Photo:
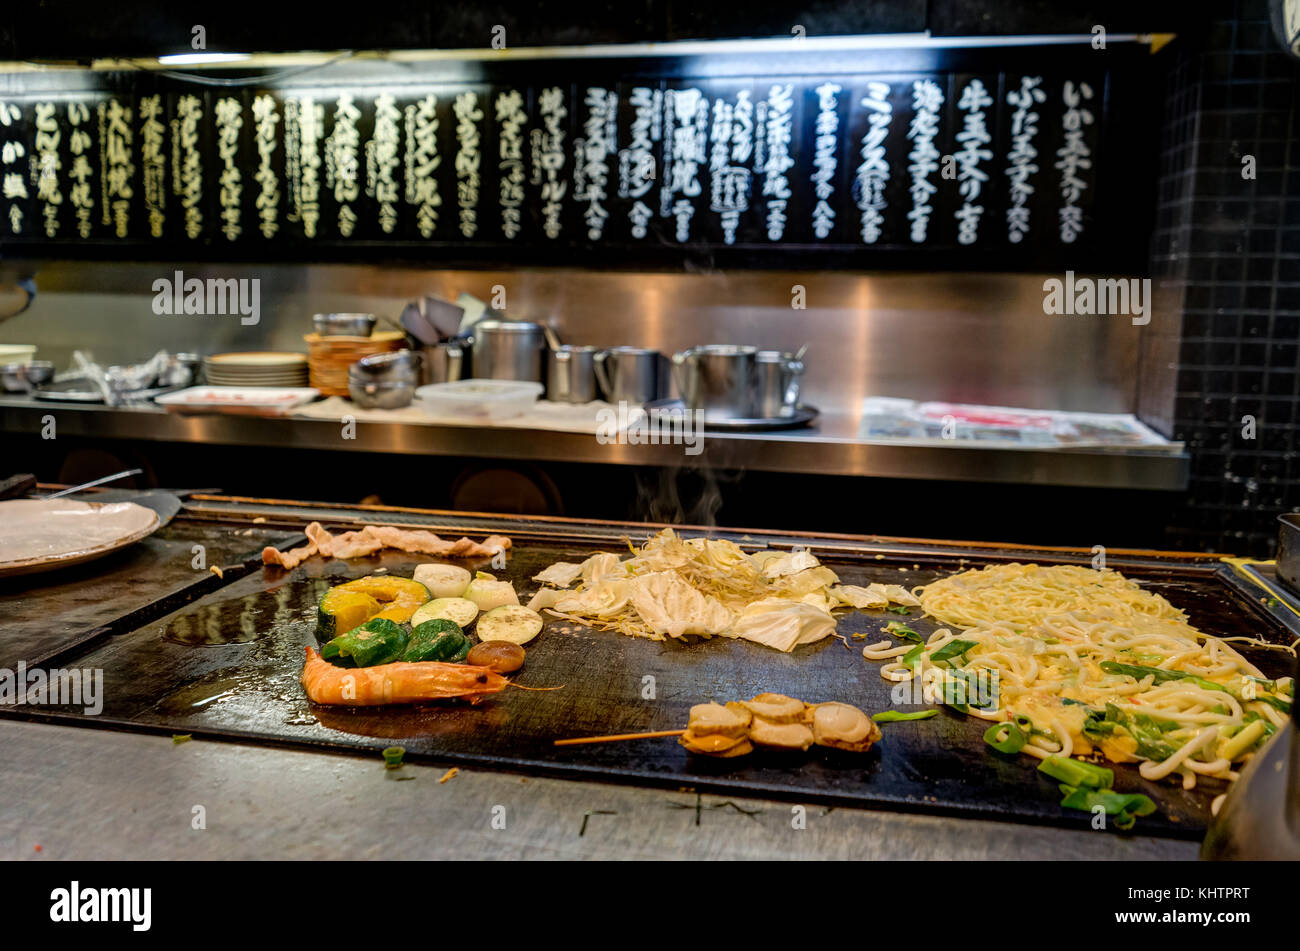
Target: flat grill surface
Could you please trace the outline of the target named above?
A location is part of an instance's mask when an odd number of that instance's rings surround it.
[[[930,720],[882,725],[884,740],[865,756],[815,748],[799,754],[762,753],[719,761],[690,755],[672,738],[566,747],[552,745],[559,738],[682,728],[693,703],[742,699],[770,690],[814,702],[838,699],[874,712],[891,708],[890,685],[860,653],[897,614],[861,611],[841,617],[837,628],[851,646],[833,638],[785,654],[743,641],[719,638],[688,643],[649,641],[552,619],[528,648],[526,667],[513,679],[522,686],[563,688],[544,692],[507,689],[476,706],[455,702],[418,707],[355,709],[315,707],[307,701],[299,682],[305,645],[313,645],[316,602],[331,584],[382,571],[407,578],[426,557],[390,552],[349,562],[311,559],[291,572],[262,568],[157,620],[61,661],[63,666],[104,669],[104,708],[97,717],[66,707],[6,707],[4,713],[97,725],[360,752],[401,744],[412,758],[602,780],[767,796],[800,802],[935,812],[1087,828],[1092,816],[1061,808],[1056,783],[1037,773],[1034,759],[998,756],[981,740],[988,723],[944,708]],[[1189,612],[1194,625],[1221,635],[1261,635],[1286,643],[1291,639],[1272,617],[1204,566],[1153,563],[1121,569]],[[985,562],[962,552],[897,555],[820,551],[814,537],[807,542],[844,583],[922,584]],[[1200,836],[1221,783],[1204,779],[1194,791],[1143,781],[1132,766],[1115,768],[1117,790],[1146,792],[1161,806],[1158,814],[1139,820],[1144,834]],[[596,549],[621,550],[617,541],[540,536],[517,540],[503,576],[513,581],[524,602],[536,587],[531,575],[557,560],[579,561]],[[1289,673],[1287,654],[1263,652],[1251,658],[1271,676]],[[913,609],[907,623],[925,636],[938,625]]]

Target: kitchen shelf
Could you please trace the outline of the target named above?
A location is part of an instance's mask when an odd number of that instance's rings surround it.
[[[114,407],[59,404],[23,398],[0,399],[0,433],[40,434],[45,416],[55,416],[58,436],[253,447],[264,447],[658,467],[696,466],[805,474],[1175,491],[1187,488],[1190,457],[1184,452],[1127,449],[991,448],[975,445],[919,446],[858,439],[856,415],[824,412],[815,426],[789,431],[758,433],[705,433],[700,454],[686,456],[683,445],[600,443],[592,434],[488,427],[357,421],[354,438],[344,439],[339,421],[293,418],[263,418],[223,415],[171,415],[154,406]]]

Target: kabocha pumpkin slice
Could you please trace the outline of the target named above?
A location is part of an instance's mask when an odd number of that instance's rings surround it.
[[[402,624],[409,621],[416,610],[431,598],[427,588],[415,580],[386,576],[366,576],[329,589],[318,605],[317,634],[324,641],[349,631],[376,616]]]
[[[346,591],[336,587],[328,590],[318,605],[317,636],[322,641],[328,641],[341,634],[352,630],[378,614],[384,608],[379,602],[368,594],[357,591]]]

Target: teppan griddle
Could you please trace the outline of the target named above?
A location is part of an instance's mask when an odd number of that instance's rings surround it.
[[[848,641],[831,638],[786,654],[734,639],[661,644],[555,620],[529,645],[526,666],[514,679],[522,686],[563,688],[543,693],[509,688],[476,706],[456,702],[420,707],[355,709],[319,708],[308,703],[298,681],[306,645],[313,644],[316,601],[331,584],[379,571],[408,577],[424,557],[387,552],[349,562],[310,559],[292,572],[260,568],[176,611],[77,655],[60,657],[59,666],[103,669],[105,705],[96,717],[65,707],[5,706],[6,714],[110,727],[378,755],[387,745],[405,746],[408,759],[496,768],[528,773],[769,797],[788,801],[940,813],[1087,828],[1092,815],[1060,808],[1057,783],[1036,772],[1036,760],[995,754],[981,739],[987,723],[944,708],[932,720],[883,724],[884,740],[865,756],[815,748],[803,754],[758,753],[737,759],[715,760],[690,755],[672,738],[561,748],[552,742],[561,738],[682,728],[692,704],[711,699],[726,701],[773,690],[810,701],[841,700],[872,712],[891,708],[890,686],[860,652],[897,614],[867,611],[842,616],[837,629]],[[798,542],[810,547],[847,583],[901,583],[909,587],[992,561],[1084,562],[1089,554],[1056,550],[972,548],[827,536],[812,537],[716,531],[747,546]],[[1109,562],[1187,611],[1194,625],[1222,635],[1250,634],[1286,644],[1293,639],[1277,616],[1227,570],[1206,559],[1116,556]],[[502,531],[515,539],[505,576],[527,597],[535,572],[557,560],[578,561],[596,549],[627,550],[620,533],[642,541],[654,528],[477,516],[429,521],[439,533]],[[1142,833],[1196,838],[1203,834],[1211,800],[1224,786],[1204,779],[1194,791],[1143,781],[1134,767],[1116,767],[1116,789],[1145,792],[1159,804],[1159,813],[1139,820]],[[1251,658],[1270,675],[1289,673],[1290,655],[1263,651]],[[418,523],[418,515],[376,511],[352,514],[357,519]],[[938,626],[913,608],[908,623],[924,635]]]

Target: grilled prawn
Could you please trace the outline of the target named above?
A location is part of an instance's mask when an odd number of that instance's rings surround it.
[[[317,704],[359,706],[417,703],[444,698],[463,698],[475,702],[482,697],[500,692],[508,682],[506,678],[486,667],[436,662],[396,662],[365,668],[342,668],[323,660],[316,650],[306,647],[306,660],[301,679],[309,699]]]

